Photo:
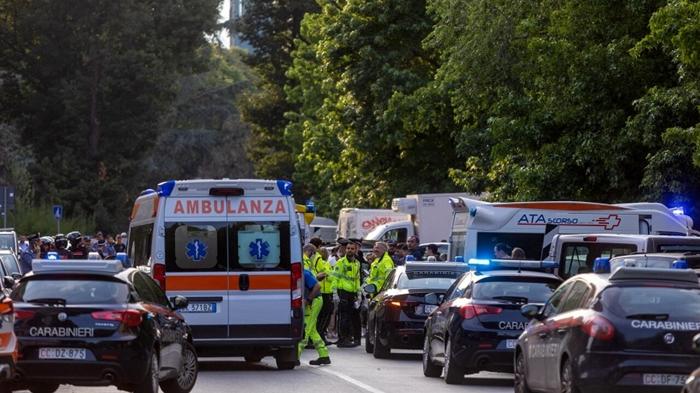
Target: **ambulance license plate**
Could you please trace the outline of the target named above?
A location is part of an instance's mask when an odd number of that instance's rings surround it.
[[[672,374],[643,374],[643,385],[652,385],[675,386],[680,386],[684,385],[687,375]]]
[[[38,355],[39,359],[54,359],[77,360],[82,360],[86,359],[86,349],[82,348],[39,348],[39,352]]]
[[[216,303],[191,303],[181,312],[190,313],[216,313]]]

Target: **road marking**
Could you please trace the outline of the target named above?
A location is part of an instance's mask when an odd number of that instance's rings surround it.
[[[371,393],[386,393],[381,390],[375,388],[353,378],[344,374],[334,371],[324,367],[321,367],[316,370],[318,370],[334,376],[352,384],[358,387]]]

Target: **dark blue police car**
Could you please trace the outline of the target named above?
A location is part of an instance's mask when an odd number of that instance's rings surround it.
[[[693,337],[700,328],[700,287],[696,273],[689,269],[670,269],[622,267],[611,273],[591,273],[574,276],[561,285],[544,306],[529,304],[522,307],[522,313],[532,320],[518,341],[515,356],[515,391],[519,393],[532,392],[679,392],[688,375],[700,364],[700,356],[692,351]],[[609,272],[609,260],[599,258],[596,262],[596,272]]]
[[[118,389],[142,393],[157,393],[160,387],[165,393],[186,393],[192,390],[197,379],[198,365],[190,328],[177,310],[187,306],[187,298],[175,297],[173,306],[153,278],[136,269],[124,269],[119,260],[64,260],[60,261],[34,261],[33,272],[21,279],[11,295],[15,308],[15,331],[19,344],[19,352],[14,389],[28,388],[34,393],[48,393],[56,391],[61,383],[82,386],[115,385]]]
[[[423,370],[426,377],[438,377],[442,374],[448,384],[460,383],[466,374],[472,374],[481,371],[512,371],[513,352],[518,338],[529,320],[520,314],[520,307],[527,303],[544,303],[563,280],[553,274],[530,270],[541,270],[540,264],[512,261],[470,260],[470,266],[473,270],[465,274],[450,287],[444,296],[427,295],[424,302],[439,306],[426,320],[423,353]]]

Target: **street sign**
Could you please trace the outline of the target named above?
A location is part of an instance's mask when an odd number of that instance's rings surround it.
[[[63,215],[63,206],[61,205],[54,205],[53,208],[53,214],[55,219],[57,220],[61,220]]]

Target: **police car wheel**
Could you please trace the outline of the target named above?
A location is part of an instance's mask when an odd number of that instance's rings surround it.
[[[445,350],[445,360],[442,372],[442,376],[447,384],[460,384],[464,381],[464,377],[465,371],[459,368],[459,366],[452,358],[452,353],[451,348],[452,346],[451,339],[448,337]]]
[[[390,353],[390,347],[383,345],[380,339],[380,332],[378,327],[375,323],[374,336],[374,343],[373,354],[374,358],[381,359],[385,359],[389,357]]]
[[[33,384],[29,386],[29,391],[33,393],[52,393],[57,391],[60,385],[56,384],[39,383],[37,384]]]
[[[514,381],[515,393],[530,393],[532,392],[529,388],[526,377],[525,360],[524,356],[521,351],[517,356],[516,360],[514,376]]]
[[[157,354],[154,350],[151,355],[151,359],[149,363],[149,367],[146,375],[143,381],[138,385],[136,387],[134,391],[136,393],[158,393],[159,389],[159,375],[160,367]]]
[[[429,336],[426,331],[424,342],[422,358],[422,363],[424,376],[434,378],[440,377],[442,370],[442,368],[434,364],[430,352]]]
[[[253,355],[247,355],[249,356],[244,356],[245,362],[248,363],[257,363],[261,361],[262,359],[262,357],[261,356]]]
[[[370,338],[370,332],[369,325],[368,323],[365,334],[365,349],[366,353],[373,353],[374,351],[374,346],[371,341]]]
[[[177,378],[165,381],[160,384],[161,389],[166,393],[189,393],[193,388],[196,382],[198,374],[198,362],[196,353],[193,346],[189,342],[184,345],[182,358],[183,364],[182,369]]]
[[[561,386],[560,391],[563,393],[578,393],[578,389],[574,386],[573,375],[573,368],[571,363],[569,359],[565,359],[562,365],[560,373],[560,382]]]

